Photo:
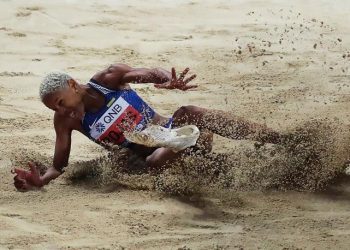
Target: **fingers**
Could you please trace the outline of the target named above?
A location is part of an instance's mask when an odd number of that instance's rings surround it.
[[[29,185],[25,183],[21,185],[17,185],[17,187],[15,183],[15,185],[16,189],[21,192],[26,192],[30,190],[31,190],[31,186],[29,186]]]
[[[26,185],[24,184],[26,184],[25,180],[21,179],[19,176],[15,176],[14,179],[14,185],[16,188],[16,189],[20,190],[24,189]]]
[[[16,168],[15,168],[11,170],[11,173],[16,174],[17,174],[18,177],[22,179],[25,179],[28,173],[28,171],[22,169]]]
[[[33,162],[28,162],[28,165],[31,171],[31,175],[32,174],[38,175],[39,174],[38,170],[36,166]]]
[[[22,179],[17,176],[15,176],[14,179],[14,185],[18,191],[23,192],[25,192],[33,189],[33,186],[28,183],[27,182],[26,180]]]
[[[183,91],[191,89],[196,88],[199,86],[197,85],[188,85],[184,86],[181,90],[185,90]]]
[[[14,179],[14,182],[24,182],[24,179],[20,178],[17,174],[13,179]]]
[[[190,82],[191,81],[196,78],[196,75],[195,74],[191,76],[184,81],[184,84],[186,84]]]
[[[32,187],[27,181],[28,178],[33,175],[39,175],[39,172],[34,163],[30,162],[28,164],[31,171],[24,170],[19,168],[15,168],[11,170],[11,173],[16,174],[16,176],[14,176],[14,185],[18,191],[24,192],[29,190],[33,188]]]
[[[14,179],[14,184],[16,188],[22,188],[24,186],[25,182],[24,180],[16,179],[15,181]]]
[[[154,87],[158,88],[162,88],[162,84],[154,84]]]
[[[154,84],[155,89],[156,88],[171,89],[175,89],[186,90],[196,88],[199,86],[195,85],[193,85],[187,86],[185,85],[197,77],[196,76],[195,74],[185,79],[186,74],[188,73],[190,69],[187,67],[179,76],[179,78],[177,78],[175,69],[174,67],[171,69],[172,73],[172,80],[169,82],[161,84]]]
[[[185,76],[188,72],[190,69],[187,67],[180,75],[178,80],[180,81],[184,81],[183,80]]]
[[[177,80],[175,68],[174,67],[171,69],[172,73],[172,80],[175,81]]]
[[[12,175],[13,174],[17,174],[18,175],[22,173],[23,172],[25,172],[25,170],[17,168],[15,168],[11,170]]]
[[[154,87],[161,89],[161,88],[166,89],[174,89],[177,87],[175,85],[171,85],[161,84],[154,84]]]

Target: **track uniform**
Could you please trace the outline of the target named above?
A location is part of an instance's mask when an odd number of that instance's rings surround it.
[[[119,145],[123,147],[129,147],[131,143],[125,139],[123,133],[126,131],[130,132],[135,130],[140,131],[146,128],[153,118],[156,112],[145,102],[142,99],[133,89],[117,90],[112,90],[102,86],[92,78],[88,84],[88,85],[105,96],[105,103],[102,108],[96,112],[86,112],[82,121],[82,126],[86,135],[92,140],[97,142],[101,141]],[[163,127],[171,127],[172,119],[171,117],[168,122]]]

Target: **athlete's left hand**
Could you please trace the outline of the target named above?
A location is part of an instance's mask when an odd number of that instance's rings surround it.
[[[155,84],[153,85],[157,88],[174,89],[179,89],[185,91],[189,89],[196,88],[199,86],[197,85],[187,85],[189,82],[196,78],[196,76],[195,74],[185,79],[186,74],[187,74],[190,69],[188,68],[187,68],[177,77],[176,73],[175,68],[172,68],[172,78],[170,81],[160,84]]]

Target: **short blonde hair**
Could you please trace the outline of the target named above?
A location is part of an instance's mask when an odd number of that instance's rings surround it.
[[[58,71],[53,71],[48,74],[44,77],[42,81],[39,90],[39,94],[42,102],[44,100],[43,99],[46,95],[58,90],[62,89],[68,86],[68,80],[73,79],[71,76],[64,72]]]

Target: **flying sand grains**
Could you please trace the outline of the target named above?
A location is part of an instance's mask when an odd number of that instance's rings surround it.
[[[348,132],[344,134],[344,130],[334,122],[324,121],[311,121],[297,128],[286,137],[283,144],[275,146],[269,145],[257,148],[239,149],[233,154],[225,155],[210,154],[201,156],[194,154],[188,156],[181,166],[176,164],[157,179],[158,190],[170,193],[180,194],[182,192],[188,194],[195,192],[212,193],[216,190],[229,191],[240,191],[263,190],[272,188],[315,191],[323,189],[344,170],[344,164],[349,155],[347,149],[349,141],[343,140],[343,135],[350,137]]]
[[[234,153],[224,154],[209,153],[203,154],[194,147],[186,150],[186,154],[174,163],[167,164],[161,172],[150,174],[143,159],[131,160],[134,156],[126,151],[122,152],[117,152],[93,161],[76,163],[72,168],[68,177],[72,182],[86,178],[93,179],[101,186],[113,184],[132,189],[138,189],[155,190],[169,195],[186,196],[196,194],[210,194],[240,191],[265,190],[271,189],[315,191],[324,189],[335,178],[345,170],[345,162],[349,159],[350,131],[338,122],[327,120],[314,120],[304,124],[289,132],[284,138],[283,143],[277,145],[267,144],[257,147],[241,147],[236,149]],[[224,129],[223,133],[229,133],[230,128],[225,132],[226,127],[222,127],[216,123],[217,129]]]

